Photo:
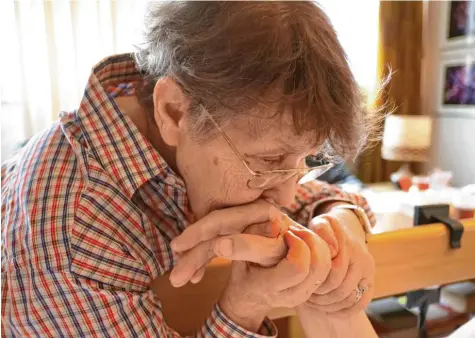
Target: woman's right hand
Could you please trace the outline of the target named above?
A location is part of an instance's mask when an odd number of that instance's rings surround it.
[[[331,268],[331,259],[329,247],[326,242],[313,232],[295,223],[284,235],[288,250],[287,254],[275,267],[263,267],[255,264],[242,261],[234,261],[230,280],[220,300],[219,305],[222,311],[232,320],[239,325],[249,330],[256,331],[260,326],[264,318],[273,307],[294,307],[306,301],[325,280]]]

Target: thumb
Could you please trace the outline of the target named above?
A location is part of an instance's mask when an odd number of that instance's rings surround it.
[[[276,238],[269,238],[257,235],[247,234],[239,234],[235,235],[224,236],[217,240],[214,246],[214,253],[218,256],[224,257],[232,260],[253,262],[262,266],[267,267],[274,266],[280,262],[287,254],[287,246],[283,240],[283,236],[279,236]]]

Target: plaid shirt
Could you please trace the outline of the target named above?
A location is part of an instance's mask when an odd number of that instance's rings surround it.
[[[168,243],[189,225],[190,213],[184,184],[128,118],[119,111],[107,87],[142,80],[130,55],[118,55],[103,60],[93,70],[78,111],[60,114],[60,120],[44,132],[36,136],[14,157],[2,166],[2,336],[14,337],[86,337],[159,337],[180,336],[164,323],[160,301],[149,287],[152,280],[173,268],[176,258]],[[332,199],[349,200],[369,209],[361,197],[346,194],[318,181],[299,188],[296,201],[289,212],[299,222],[306,224],[316,204]],[[196,337],[247,337],[276,336],[275,326],[268,320],[264,321],[260,334],[250,332],[232,322],[216,305]]]

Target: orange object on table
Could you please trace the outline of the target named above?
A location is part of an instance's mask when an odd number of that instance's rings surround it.
[[[475,210],[471,208],[454,207],[454,217],[457,219],[464,219],[475,218]]]
[[[398,184],[401,190],[405,191],[407,192],[411,186],[412,185],[412,181],[411,177],[407,176],[400,176],[402,177],[398,178]]]
[[[430,181],[429,177],[425,176],[413,176],[412,179],[412,185],[417,187],[419,191],[424,191],[428,189],[429,189],[429,185]]]

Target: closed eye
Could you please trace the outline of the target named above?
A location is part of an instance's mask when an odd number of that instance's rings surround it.
[[[259,160],[264,163],[267,164],[278,164],[282,162],[283,160],[283,156],[274,156],[272,157],[259,157]]]

